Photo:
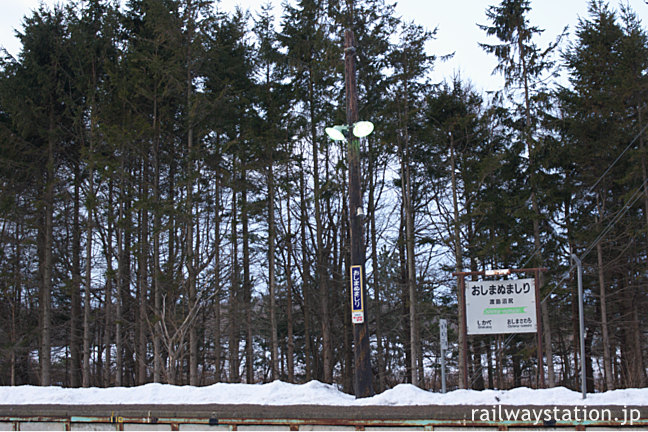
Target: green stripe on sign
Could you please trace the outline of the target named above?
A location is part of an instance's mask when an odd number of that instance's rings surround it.
[[[527,307],[504,307],[502,308],[488,308],[484,310],[484,314],[487,315],[511,314],[525,313],[525,308]]]

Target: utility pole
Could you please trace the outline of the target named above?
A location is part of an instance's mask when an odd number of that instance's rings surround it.
[[[366,306],[365,271],[365,250],[363,240],[363,231],[364,213],[362,207],[359,140],[352,132],[354,124],[359,120],[358,112],[354,36],[353,32],[350,28],[345,31],[345,79],[347,123],[349,128],[348,139],[349,187],[349,214],[350,222],[351,266],[361,266],[361,276],[362,304]],[[372,375],[370,360],[370,348],[366,312],[367,308],[365,306],[363,323],[353,323],[355,372],[354,383],[356,397],[360,398],[373,396]],[[349,2],[350,21],[352,22],[353,12],[352,8],[353,2]]]

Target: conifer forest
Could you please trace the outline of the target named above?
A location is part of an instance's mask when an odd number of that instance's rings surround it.
[[[462,387],[461,373],[472,389],[538,387],[541,372],[549,385],[578,389],[580,365],[584,361],[589,391],[647,386],[648,351],[648,30],[630,6],[592,0],[575,26],[545,45],[537,42],[542,30],[530,20],[531,0],[494,0],[484,6],[482,48],[496,59],[504,87],[486,94],[459,75],[436,83],[429,76],[443,56],[425,49],[437,31],[399,17],[389,0],[297,0],[283,3],[279,12],[267,4],[254,11],[221,12],[211,0],[71,0],[54,7],[42,5],[24,18],[18,55],[0,54],[0,385],[133,386],[153,382],[201,386],[217,382],[322,381],[353,393],[354,354],[350,301],[349,176],[346,141],[331,141],[324,128],[346,123],[344,30],[351,27],[355,35],[359,118],[375,123],[374,133],[360,140],[367,315],[374,391],[379,392],[405,382],[436,391],[441,388],[439,319],[448,320],[448,388]],[[534,334],[469,335],[462,346],[456,272],[544,267],[540,280],[542,346]],[[582,260],[585,313],[585,357],[580,355],[576,270],[572,254]]]

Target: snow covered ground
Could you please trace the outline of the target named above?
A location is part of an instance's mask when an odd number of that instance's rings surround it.
[[[518,388],[511,390],[456,390],[445,394],[429,392],[408,384],[402,384],[373,397],[356,400],[354,396],[341,392],[334,386],[315,381],[304,384],[292,384],[276,381],[271,383],[254,385],[221,383],[203,387],[179,386],[152,384],[129,388],[98,388],[76,389],[53,387],[21,386],[15,387],[0,387],[0,405],[45,404],[236,404],[291,405],[305,404],[347,406],[380,405],[580,405],[592,406],[613,405],[648,405],[648,389],[626,389],[588,395],[584,401],[581,394],[562,387],[537,390],[526,388]]]

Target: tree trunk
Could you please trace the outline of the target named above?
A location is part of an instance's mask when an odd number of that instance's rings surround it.
[[[166,316],[167,308],[165,298],[162,294],[163,292],[169,295],[175,295],[177,283],[179,278],[176,260],[178,237],[177,232],[179,224],[177,220],[176,212],[170,212],[167,223],[168,229],[167,233],[168,241],[168,258],[166,264],[166,274],[160,288],[161,301],[160,314],[158,318],[161,323],[162,317]],[[170,158],[169,165],[166,205],[174,208],[178,203],[176,200],[177,189],[176,184],[176,173],[177,171],[176,158]],[[168,346],[166,354],[169,367],[176,368],[175,362],[172,362],[170,350]],[[176,371],[174,370],[172,376],[175,381]],[[164,370],[164,359],[161,366]],[[167,380],[169,375],[167,372]]]
[[[112,373],[111,369],[112,357],[112,342],[111,331],[113,323],[112,318],[112,305],[113,283],[115,277],[115,273],[113,267],[113,229],[114,225],[113,202],[113,182],[110,178],[108,188],[108,204],[107,227],[107,233],[104,254],[107,268],[105,286],[104,321],[105,325],[104,334],[105,356],[104,367],[104,385],[108,388],[111,384],[111,379]]]
[[[455,261],[455,272],[463,272],[463,251],[461,246],[459,213],[458,200],[458,191],[456,177],[456,159],[454,145],[454,137],[450,133],[451,165],[451,183],[453,198],[453,216],[454,220],[453,227],[453,234]],[[464,299],[464,293],[459,283],[457,285],[458,317],[459,329],[458,334],[459,378],[460,388],[463,388],[466,381],[467,366],[465,363],[466,354],[464,352],[464,340],[466,337],[462,329],[465,318],[463,305]]]
[[[231,283],[229,295],[228,315],[229,325],[229,382],[239,382],[239,330],[238,315],[237,311],[238,307],[239,270],[238,255],[238,239],[237,232],[238,226],[237,191],[233,185],[232,196],[232,218],[231,225],[232,247],[232,262]],[[234,159],[232,172],[236,174],[236,164]]]
[[[494,389],[494,371],[492,353],[491,339],[484,346],[486,352],[487,360],[488,383],[488,389]]]
[[[322,343],[323,381],[326,383],[333,383],[332,374],[333,370],[331,337],[330,330],[328,298],[329,294],[329,288],[327,282],[327,267],[324,254],[323,227],[321,215],[320,203],[321,197],[319,171],[319,148],[317,140],[314,99],[315,99],[312,72],[309,76],[309,87],[310,131],[312,147],[313,166],[314,200],[313,199],[316,228],[316,247],[317,265],[316,272],[318,279],[321,321]]]
[[[295,381],[294,370],[294,350],[295,346],[294,339],[293,304],[292,289],[293,291],[292,264],[292,256],[293,252],[292,248],[291,217],[291,196],[290,187],[288,187],[286,201],[286,215],[287,219],[285,236],[286,248],[286,265],[285,269],[286,279],[286,308],[287,330],[287,352],[286,356],[287,376],[288,383],[292,383]]]
[[[161,168],[160,155],[160,136],[158,116],[157,96],[157,92],[154,92],[153,113],[153,126],[154,132],[153,155],[153,167],[154,171],[153,186],[153,201],[155,206],[153,222],[153,267],[152,271],[153,281],[153,317],[156,322],[162,314],[161,261],[161,250],[160,237],[162,226],[160,206],[162,205],[160,193],[160,172]],[[162,344],[160,330],[158,325],[153,325],[153,383],[160,383],[162,378]]]
[[[593,337],[592,333],[589,329],[586,331],[584,344],[585,346],[585,360],[584,358],[585,366],[586,388],[587,393],[595,393],[594,376],[592,356],[592,347]]]
[[[188,274],[188,288],[189,300],[188,309],[193,308],[196,300],[197,265],[194,250],[194,217],[193,213],[194,175],[194,120],[193,115],[194,111],[193,100],[193,54],[192,47],[194,35],[195,12],[192,0],[187,0],[186,5],[187,22],[186,61],[186,93],[187,115],[187,179],[186,240],[186,263]],[[189,327],[189,381],[192,386],[198,386],[198,337],[195,323]]]
[[[70,365],[69,369],[70,381],[70,386],[75,388],[81,386],[81,360],[82,356],[81,351],[81,331],[80,327],[81,317],[81,301],[80,297],[81,283],[81,237],[80,214],[80,187],[81,175],[78,160],[74,164],[74,196],[72,230],[72,278],[71,295],[70,334]]]
[[[398,151],[400,162],[402,205],[405,228],[405,240],[407,273],[406,277],[408,292],[410,343],[410,354],[411,384],[419,386],[418,368],[417,364],[418,356],[416,305],[416,284],[415,245],[413,194],[411,183],[412,179],[410,164],[409,133],[408,129],[409,123],[409,83],[406,78],[403,83],[401,107],[399,114],[399,121],[402,132],[398,135]]]
[[[42,276],[40,293],[41,317],[41,330],[40,359],[41,385],[48,387],[51,383],[51,306],[52,284],[53,258],[53,225],[55,170],[54,151],[54,115],[50,109],[49,121],[48,156],[46,168],[46,181],[44,195],[43,236],[43,247],[41,269]]]
[[[23,283],[21,269],[21,261],[22,249],[21,245],[22,235],[22,229],[21,218],[17,217],[15,222],[14,241],[14,266],[13,276],[14,288],[11,299],[11,325],[10,344],[11,348],[10,357],[10,385],[15,387],[18,383],[16,373],[18,356],[16,352],[17,351],[18,329],[21,323],[22,298],[21,293]],[[20,199],[16,194],[16,202],[18,203]]]
[[[94,170],[92,137],[91,139],[90,146],[90,152],[88,190],[88,195],[87,199],[88,203],[87,210],[88,214],[86,224],[86,249],[85,288],[83,334],[83,354],[82,385],[86,388],[90,386],[90,344],[91,334],[90,330],[91,294],[92,272],[92,251],[94,196]]]
[[[521,360],[520,355],[519,353],[515,352],[512,357],[513,369],[513,386],[517,388],[521,386],[521,366],[520,364]],[[514,349],[516,349],[515,346]]]
[[[400,294],[403,327],[402,330],[402,338],[404,346],[405,356],[406,377],[408,378],[410,383],[412,383],[412,359],[411,338],[407,336],[411,335],[411,320],[409,304],[409,288],[407,272],[406,242],[404,208],[401,204],[400,209],[401,216],[400,221],[398,242],[399,268],[400,272],[399,276]]]
[[[249,385],[254,382],[254,365],[253,348],[254,344],[252,322],[252,310],[253,306],[252,299],[252,290],[250,262],[250,246],[249,223],[249,213],[247,191],[247,168],[243,167],[241,183],[242,188],[241,201],[241,221],[242,225],[243,255],[243,290],[244,302],[246,335],[245,340],[246,374],[246,381]]]
[[[639,137],[639,148],[641,151],[641,155],[640,160],[641,160],[643,192],[644,196],[644,216],[646,220],[646,225],[648,228],[648,170],[646,160],[646,153],[644,135],[642,132]],[[637,106],[637,112],[638,126],[639,130],[643,130],[644,127],[643,122],[642,111],[640,106]]]
[[[139,241],[138,272],[137,295],[137,315],[136,324],[137,332],[136,361],[137,367],[136,376],[138,385],[143,385],[146,381],[146,351],[147,353],[146,330],[147,323],[146,316],[146,308],[147,300],[146,289],[148,281],[148,210],[145,208],[140,208],[140,218]],[[142,162],[142,170],[140,180],[140,195],[142,202],[148,202],[148,162],[145,158]]]
[[[523,133],[529,157],[529,182],[531,186],[531,195],[530,200],[534,214],[533,223],[533,228],[535,253],[538,257],[536,267],[542,267],[543,261],[542,247],[540,233],[540,221],[542,217],[538,203],[536,187],[535,150],[534,146],[532,142],[531,105],[529,89],[529,74],[522,37],[518,36],[518,51],[520,62],[522,66],[522,72],[525,106],[525,127]],[[548,307],[546,304],[550,298],[543,301],[541,295],[541,306],[542,326],[545,339],[544,341],[547,367],[548,369],[548,381],[549,387],[554,387],[555,383],[555,378],[553,360],[551,325],[548,312]],[[538,286],[535,290],[541,290],[544,286],[544,276],[542,272],[538,272]],[[542,362],[541,345],[538,345],[539,355],[539,362]],[[544,370],[539,370],[541,381],[544,381]],[[517,29],[518,33],[525,30]]]
[[[475,390],[484,390],[485,386],[483,375],[482,365],[481,360],[481,343],[475,339],[477,338],[473,336],[472,351],[473,368],[474,384],[470,387]]]
[[[188,298],[187,310],[190,310],[196,302],[197,293],[196,288],[197,272],[195,255],[194,250],[194,239],[193,192],[194,183],[193,178],[194,174],[193,165],[193,128],[190,127],[187,140],[188,144],[188,161],[187,198],[185,220],[186,239],[185,250],[185,256],[187,272]],[[193,386],[198,386],[198,339],[196,327],[193,323],[189,329],[189,384]]]
[[[217,383],[222,381],[222,366],[221,359],[222,355],[221,340],[222,335],[221,324],[221,304],[220,295],[217,294],[214,306],[214,323],[213,328],[214,350],[214,378]],[[215,284],[220,292],[220,278],[219,276],[220,270],[219,266],[215,268]],[[220,252],[215,250],[215,260],[220,258]]]
[[[299,178],[300,180],[300,227],[301,241],[302,263],[302,285],[303,307],[304,320],[305,366],[305,376],[307,382],[313,379],[313,353],[310,329],[311,321],[310,311],[309,276],[311,271],[308,257],[308,253],[306,233],[306,227],[308,220],[308,213],[305,188],[306,186],[303,163],[300,162]]]
[[[555,387],[555,375],[553,361],[552,337],[551,328],[551,323],[548,311],[548,304],[550,297],[543,299],[540,293],[541,305],[542,327],[544,335],[544,349],[546,356],[546,361],[548,372],[548,387]],[[536,192],[534,190],[531,195],[532,206],[535,216],[533,220],[534,240],[535,251],[538,257],[537,263],[537,267],[541,267],[543,262],[542,246],[541,244],[539,218],[542,217],[538,206]],[[536,288],[541,293],[545,283],[543,272],[538,272],[538,286]],[[539,370],[540,381],[544,381],[544,370]],[[535,172],[531,173],[531,183],[534,184]],[[542,362],[542,354],[540,350],[539,355],[539,362]],[[539,351],[543,345],[538,345]],[[532,152],[530,147],[529,152]]]
[[[646,371],[644,366],[643,353],[643,334],[640,325],[640,317],[638,311],[638,303],[637,299],[639,295],[638,284],[634,284],[633,292],[635,300],[633,303],[632,312],[632,319],[631,326],[633,338],[634,352],[634,358],[633,362],[636,386],[638,388],[644,388],[646,385]]]
[[[125,384],[123,379],[125,354],[127,346],[124,342],[124,329],[122,329],[122,323],[127,322],[128,318],[130,291],[130,263],[131,227],[130,190],[127,179],[128,171],[128,154],[124,154],[122,163],[120,193],[120,208],[118,232],[118,248],[119,252],[118,261],[118,284],[117,289],[115,325],[116,359],[116,374],[115,383],[119,388]]]
[[[221,161],[220,150],[220,137],[217,136],[216,170],[214,174],[215,179],[214,194],[214,278],[214,291],[216,293],[214,316],[213,333],[214,345],[214,369],[215,381],[219,383],[222,379],[221,360],[222,351],[221,348],[221,302],[220,298],[221,284],[221,233],[220,229],[221,221],[221,178],[220,165]]]
[[[269,161],[267,172],[268,196],[268,249],[269,283],[270,309],[271,343],[271,378],[274,380],[279,378],[278,357],[278,341],[276,315],[276,292],[275,269],[275,238],[276,234],[275,217],[275,193],[273,165],[272,150],[270,150]]]
[[[375,191],[376,187],[375,180],[377,176],[377,170],[375,166],[374,155],[375,149],[371,148],[372,140],[368,140],[369,150],[368,174],[369,182],[368,212],[370,219],[370,236],[373,277],[374,297],[374,312],[376,325],[375,326],[377,350],[378,394],[386,389],[386,384],[385,379],[386,375],[385,356],[383,345],[382,322],[382,306],[381,291],[380,287],[382,282],[378,279],[379,269],[377,245],[376,214]]]
[[[601,323],[603,351],[604,371],[605,376],[606,390],[614,390],[614,385],[612,377],[611,365],[610,342],[608,330],[607,311],[607,303],[605,281],[603,262],[603,249],[602,242],[600,241],[596,244],[598,271],[599,295],[600,305]],[[597,231],[601,232],[601,223],[605,208],[605,203],[601,201],[599,194],[597,194],[597,205],[598,215],[596,219],[597,227]]]
[[[401,175],[404,213],[405,221],[405,236],[407,263],[407,278],[410,332],[411,370],[412,384],[418,387],[419,383],[417,360],[419,356],[418,353],[416,303],[416,279],[414,225],[414,213],[412,200],[411,177],[408,146],[409,138],[406,131],[405,133],[400,154],[401,156]]]

